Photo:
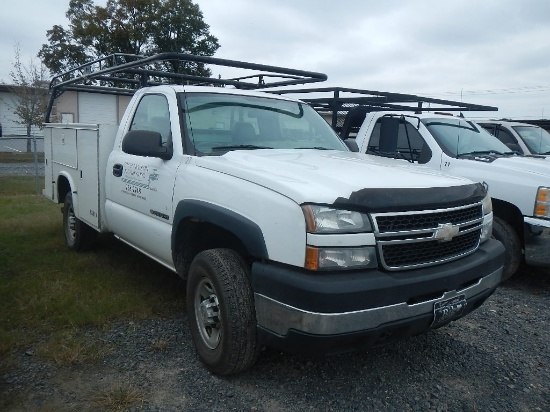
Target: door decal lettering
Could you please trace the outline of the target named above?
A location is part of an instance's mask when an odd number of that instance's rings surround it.
[[[147,191],[157,192],[157,183],[160,177],[157,172],[157,168],[150,168],[146,165],[142,165],[131,162],[125,162],[123,170],[122,182],[126,185],[122,188],[122,193],[143,200],[147,200]]]

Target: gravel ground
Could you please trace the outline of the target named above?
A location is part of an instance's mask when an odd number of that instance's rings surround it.
[[[268,349],[263,352],[254,368],[237,376],[222,378],[210,374],[197,359],[192,345],[185,314],[175,313],[170,318],[112,324],[109,330],[86,329],[88,340],[104,347],[106,353],[99,361],[74,365],[58,365],[38,357],[36,347],[25,348],[14,353],[7,366],[0,361],[0,411],[43,411],[106,410],[96,402],[115,387],[132,390],[134,401],[127,411],[216,411],[220,410],[255,411],[366,411],[373,410],[396,411],[550,411],[550,338],[549,334],[550,302],[550,269],[523,268],[522,272],[500,287],[482,307],[466,317],[438,330],[391,345],[362,352],[322,358],[311,358],[291,355]],[[0,164],[0,174],[34,174],[34,164]]]
[[[196,358],[189,333],[186,315],[175,313],[170,319],[115,323],[109,330],[87,330],[90,341],[100,342],[111,351],[100,360],[89,364],[58,366],[40,359],[32,346],[14,354],[15,362],[0,378],[0,409],[11,411],[105,410],[93,401],[114,386],[133,389],[136,401],[126,410],[135,411],[216,411],[220,410],[287,411],[546,411],[550,411],[550,338],[548,332],[550,309],[550,270],[525,269],[505,284],[477,311],[445,327],[398,343],[364,352],[321,358],[299,357],[268,349],[264,351],[255,367],[237,376],[222,378],[211,375]]]

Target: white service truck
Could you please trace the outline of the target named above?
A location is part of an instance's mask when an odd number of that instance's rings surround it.
[[[479,125],[461,115],[453,116],[450,112],[497,110],[496,108],[438,99],[433,99],[410,95],[341,88],[307,89],[307,94],[320,93],[321,97],[303,99],[314,105],[332,124],[344,140],[353,141],[359,152],[386,159],[392,164],[413,164],[468,178],[487,185],[493,204],[494,222],[493,235],[505,245],[506,253],[503,281],[511,277],[518,269],[522,261],[529,264],[550,265],[550,164],[541,156],[522,156],[490,134]]]
[[[505,251],[501,243],[491,238],[493,215],[491,203],[483,184],[408,165],[390,165],[389,161],[351,152],[320,115],[304,102],[244,88],[264,87],[270,77],[259,74],[260,83],[250,83],[250,75],[237,79],[201,78],[201,83],[225,84],[226,87],[166,84],[132,90],[133,94],[119,125],[46,123],[45,131],[46,197],[63,205],[63,224],[67,246],[78,251],[87,247],[96,232],[108,232],[170,269],[187,281],[186,302],[191,332],[199,358],[211,372],[224,375],[241,371],[253,365],[262,345],[311,354],[328,354],[380,345],[439,327],[478,308],[500,284]],[[100,69],[82,67],[83,76],[71,73],[70,79],[51,83],[55,100],[67,93],[125,93],[129,89],[90,85],[95,76],[103,82],[123,82],[131,76],[120,74],[124,68],[140,78],[140,86],[146,86],[143,78],[153,73],[157,84],[160,73],[146,66],[160,58],[191,60],[191,55],[169,54]],[[204,57],[200,62],[283,73],[283,82],[308,81],[298,71]],[[169,73],[169,79],[186,82],[197,81],[194,77]]]

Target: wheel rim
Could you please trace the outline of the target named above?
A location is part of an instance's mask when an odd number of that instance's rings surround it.
[[[68,206],[67,217],[65,231],[68,239],[73,243],[76,237],[76,218],[72,204]]]
[[[221,326],[221,314],[217,295],[211,281],[207,278],[203,278],[196,289],[194,302],[196,322],[203,341],[209,349],[215,349],[218,345],[220,341],[222,331]]]

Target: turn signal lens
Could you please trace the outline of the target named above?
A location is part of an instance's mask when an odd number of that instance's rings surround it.
[[[548,188],[542,187],[540,187],[537,192],[537,202],[548,202]]]
[[[550,218],[550,197],[549,188],[545,187],[539,187],[537,192],[534,210],[534,215],[537,217]]]
[[[355,269],[376,268],[378,264],[374,247],[352,247],[318,248],[307,245],[306,250],[305,268],[311,270],[328,270],[351,269]]]
[[[311,270],[318,270],[319,253],[319,249],[307,245],[306,250],[305,268]]]

